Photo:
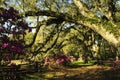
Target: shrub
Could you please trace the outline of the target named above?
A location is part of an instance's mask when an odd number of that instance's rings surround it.
[[[56,64],[63,65],[65,66],[66,65],[71,62],[71,61],[70,57],[69,57],[63,53],[59,53],[55,55],[53,55],[54,61],[55,59]]]
[[[3,57],[7,55],[10,54],[8,55],[15,54],[19,54],[24,55],[25,53],[24,48],[25,44],[24,37],[26,35],[26,31],[30,32],[32,30],[24,20],[23,22],[23,16],[20,15],[19,12],[12,7],[11,7],[8,9],[0,8],[0,56],[2,56],[0,59],[1,60],[4,58],[4,59],[8,59],[6,58]]]
[[[61,65],[65,66],[69,63],[71,62],[71,58],[66,55],[63,53],[59,53],[57,54],[56,54],[50,57],[46,57],[44,61],[44,64],[42,65],[46,66],[51,65],[49,64],[53,65],[55,64],[50,64],[54,62],[56,65]]]

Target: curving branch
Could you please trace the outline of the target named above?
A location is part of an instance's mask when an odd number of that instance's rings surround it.
[[[87,27],[93,30],[99,34],[106,40],[111,44],[117,47],[120,46],[120,39],[119,35],[120,33],[120,29],[115,29],[118,27],[120,26],[118,26],[113,24],[109,21],[105,22],[101,21],[97,18],[98,19],[93,18],[89,18],[82,15],[81,14],[76,17],[78,18],[75,18],[71,16],[68,14],[63,13],[59,13],[52,11],[46,10],[44,11],[39,11],[35,12],[31,11],[26,12],[26,16],[39,16],[37,15],[42,16],[49,16],[53,17],[58,18],[62,17],[63,22],[64,21],[73,23],[81,25],[85,27]],[[116,30],[114,31],[116,32],[112,32],[109,30],[107,30],[107,28],[111,27]],[[114,34],[117,32],[119,34]]]
[[[73,0],[74,4],[78,7],[80,13],[84,16],[88,17],[86,12],[87,10],[87,9],[84,5],[80,0]]]
[[[62,27],[61,28],[58,32],[59,33],[56,33],[55,32],[54,36],[57,35],[55,39],[51,45],[51,46],[44,50],[42,50],[43,46],[44,48],[45,46],[50,39],[54,37],[52,37],[53,35],[52,33],[54,33],[54,32],[53,30],[51,34],[50,35],[46,40],[42,47],[38,48],[35,52],[34,50],[34,55],[38,55],[36,54],[43,52],[41,53],[46,53],[55,46],[59,37],[61,31]],[[60,26],[61,24],[57,25],[55,26]],[[57,29],[58,29],[58,28],[57,27]],[[48,39],[49,39],[49,40],[48,41]]]
[[[41,46],[32,53],[36,53],[36,54],[41,50],[43,50],[41,49],[45,47],[45,46],[56,33],[55,32],[55,27],[51,32],[49,36],[48,36],[44,42],[43,44],[42,42],[42,46]]]
[[[40,29],[40,27],[44,24],[38,23],[36,27],[36,31],[30,44],[25,45],[25,48],[31,47],[34,43],[36,39],[38,33]]]

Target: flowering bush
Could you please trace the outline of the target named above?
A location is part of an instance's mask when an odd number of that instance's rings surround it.
[[[69,57],[63,53],[60,53],[56,54],[50,57],[47,56],[44,60],[44,62],[43,66],[47,67],[51,69],[52,68],[56,68],[57,67],[58,68],[59,66],[59,69],[61,64],[62,66],[60,67],[64,66],[68,66],[66,65],[71,62],[71,61],[70,57]]]
[[[43,65],[45,69],[47,66],[47,69],[60,69],[65,67],[63,66],[67,66],[71,61],[70,57],[69,57],[63,53],[56,53],[58,54],[53,54],[55,55],[45,57]]]
[[[61,54],[57,55],[56,63],[60,65],[67,65],[70,61],[71,63],[71,61],[70,57],[69,57],[63,53],[59,53]]]
[[[32,29],[28,26],[28,24],[23,21],[23,17],[19,14],[19,12],[12,7],[11,7],[8,9],[0,8],[0,56],[1,56],[5,55],[2,53],[8,54],[6,53],[11,54],[9,53],[18,54],[25,54],[24,47],[24,43],[25,45],[24,40],[24,36],[26,33],[26,31],[31,32]]]

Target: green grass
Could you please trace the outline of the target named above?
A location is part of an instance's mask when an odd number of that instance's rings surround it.
[[[97,61],[93,60],[91,61],[90,61],[86,64],[85,65],[84,61],[75,61],[68,64],[68,66],[73,67],[78,67],[82,66],[80,67],[85,66],[90,66],[95,65],[93,64]],[[104,66],[112,66],[112,63],[104,62],[103,61]]]
[[[68,64],[69,67],[78,67],[82,66],[80,67],[85,66],[89,66],[93,65],[94,61],[92,61],[88,63],[85,64],[84,61],[75,61]]]

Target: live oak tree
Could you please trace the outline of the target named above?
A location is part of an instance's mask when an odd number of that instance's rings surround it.
[[[119,47],[120,43],[119,34],[120,34],[119,29],[119,19],[118,21],[116,17],[120,17],[116,14],[119,13],[119,9],[116,7],[116,3],[118,2],[110,0],[108,1],[105,0],[105,1],[100,0],[92,1],[89,0],[89,2],[85,1],[83,1],[73,0],[73,3],[72,4],[68,2],[66,5],[68,4],[68,9],[70,8],[74,9],[73,6],[75,7],[75,11],[76,11],[75,13],[73,9],[73,12],[71,14],[66,12],[63,13],[58,11],[55,12],[54,10],[39,10],[35,12],[34,11],[30,11],[26,12],[26,16],[29,15],[29,16],[38,15],[42,15],[49,16],[57,18],[56,21],[60,22],[63,21],[67,21],[72,23],[79,24],[86,27],[90,28],[99,34],[111,44],[117,47]],[[92,5],[87,5],[89,3]],[[67,6],[65,8],[67,11]],[[55,3],[55,2],[56,1],[52,2]],[[70,6],[73,5],[72,7]],[[103,7],[104,6],[106,7]],[[69,13],[69,10],[68,11]],[[96,15],[97,14],[99,15]]]
[[[119,0],[43,0],[38,0],[32,1],[32,3],[29,2],[32,0],[28,1],[24,0],[20,0],[15,2],[17,5],[16,9],[17,8],[19,7],[19,9],[25,17],[27,17],[34,16],[32,17],[39,16],[46,16],[46,20],[43,22],[38,21],[42,24],[38,24],[37,23],[36,30],[36,31],[33,38],[33,41],[30,42],[32,43],[25,47],[27,47],[33,45],[37,34],[39,30],[41,25],[45,25],[47,26],[52,24],[56,24],[59,25],[63,23],[63,22],[67,22],[72,23],[76,25],[80,25],[87,28],[91,29],[100,35],[110,44],[119,49],[120,43],[120,36],[119,38],[120,33],[120,29],[119,24],[120,26],[120,19],[117,17],[120,17],[119,13],[120,9],[120,5]],[[10,3],[10,2],[11,0],[8,1],[9,3],[9,5],[6,0],[2,0],[5,5],[8,5],[4,7],[8,7],[13,5],[11,4]],[[14,6],[16,6],[15,3]],[[39,48],[38,50],[40,50]]]

